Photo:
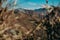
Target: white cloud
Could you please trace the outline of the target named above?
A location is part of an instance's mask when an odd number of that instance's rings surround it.
[[[34,6],[38,4],[32,2],[28,2],[29,5],[33,5]]]

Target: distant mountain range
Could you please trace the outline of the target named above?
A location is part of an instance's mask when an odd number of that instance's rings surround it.
[[[15,9],[15,12],[21,11],[22,12],[30,14],[34,13],[41,14],[41,13],[46,14],[47,10],[45,8],[41,8],[33,10],[29,10],[20,8],[19,9]]]
[[[48,9],[42,8],[38,9],[33,10],[38,13],[42,13],[46,14],[47,10]]]

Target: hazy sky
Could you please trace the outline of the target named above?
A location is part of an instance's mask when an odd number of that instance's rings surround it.
[[[20,8],[29,9],[33,9],[31,10],[41,8],[41,7],[42,4],[46,4],[46,1],[44,0],[17,0],[17,4],[16,8]],[[60,1],[60,0],[48,0],[48,4],[50,5],[54,5],[57,6]],[[12,0],[8,0],[8,2],[12,2]]]

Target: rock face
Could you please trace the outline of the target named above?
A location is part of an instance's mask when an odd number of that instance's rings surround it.
[[[10,11],[7,11],[2,14],[2,19],[4,20],[1,22],[2,24],[0,24],[0,40],[5,39],[7,40],[8,39],[8,40],[59,40],[60,39],[60,32],[59,31],[60,31],[60,27],[59,27],[60,26],[60,14],[59,14],[60,13],[59,11],[60,11],[59,8],[56,8],[54,7],[54,10],[53,9],[51,13],[48,13],[47,15],[43,16],[40,17],[40,15],[35,13],[34,11],[29,11],[30,12],[26,11],[26,12],[23,12],[23,11],[19,11],[14,13],[13,10]],[[28,12],[28,13],[27,12]],[[30,14],[29,14],[30,13]],[[32,14],[31,14],[32,13]],[[42,18],[41,18],[42,17]]]

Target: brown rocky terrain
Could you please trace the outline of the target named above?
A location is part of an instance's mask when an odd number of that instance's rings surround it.
[[[59,13],[60,13],[59,11],[60,11],[60,8],[58,8],[58,7],[54,8],[54,10],[53,9],[51,13],[49,13],[46,15],[45,16],[42,16],[40,17],[40,15],[34,12],[34,10],[32,16],[31,13],[30,14],[27,14],[26,12],[19,11],[20,12],[14,13],[14,10],[10,10],[9,12],[8,10],[4,10],[4,9],[2,9],[0,10],[0,40],[47,40],[48,39],[48,40],[59,40],[60,39],[60,32],[59,31],[60,31],[60,27],[59,26],[60,26],[60,14]],[[2,11],[1,11],[2,10]]]

